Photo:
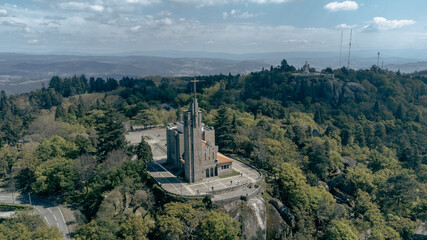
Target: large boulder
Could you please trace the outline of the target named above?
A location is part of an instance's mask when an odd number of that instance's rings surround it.
[[[267,220],[266,239],[288,239],[290,238],[292,233],[292,229],[285,221],[275,207],[271,204],[267,204],[266,211],[266,216]]]
[[[295,218],[291,212],[291,210],[283,204],[280,200],[273,198],[268,202],[271,204],[275,207],[287,224],[292,228],[296,227],[295,226]]]

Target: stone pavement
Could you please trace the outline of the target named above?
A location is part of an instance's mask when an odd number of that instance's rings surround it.
[[[247,188],[246,185],[250,184],[254,184],[260,179],[261,175],[254,169],[238,161],[233,161],[233,169],[242,174],[226,178],[215,177],[204,179],[202,182],[190,184],[185,181],[168,170],[168,166],[161,164],[165,161],[160,160],[156,161],[150,162],[147,165],[147,169],[149,173],[159,184],[164,190],[174,194],[188,196],[195,196],[209,194],[213,194],[214,196],[218,195],[218,199],[226,198],[232,196],[231,192],[223,193],[216,193],[232,188],[237,188],[241,185],[243,189],[247,189],[239,194],[239,196],[249,194],[252,190]]]

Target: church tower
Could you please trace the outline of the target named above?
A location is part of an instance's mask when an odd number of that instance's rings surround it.
[[[203,178],[200,167],[201,166],[202,144],[202,116],[201,112],[198,107],[198,103],[195,95],[193,102],[190,107],[188,111],[184,112],[184,149],[185,171],[185,178],[189,183],[193,183]]]

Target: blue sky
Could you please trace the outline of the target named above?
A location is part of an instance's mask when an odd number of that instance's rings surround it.
[[[339,51],[341,30],[344,32],[343,46],[347,47],[351,27],[353,30],[353,49],[380,51],[386,49],[396,49],[427,50],[427,0],[368,0],[346,1],[314,0],[115,0],[0,0],[0,52],[20,52],[43,53],[60,51],[97,54],[143,51],[171,50],[240,53],[303,51]]]

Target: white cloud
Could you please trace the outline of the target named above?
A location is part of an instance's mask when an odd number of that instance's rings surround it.
[[[59,3],[59,7],[63,9],[72,10],[77,10],[81,11],[84,10],[88,10],[96,12],[103,12],[104,10],[104,6],[96,4],[92,4],[84,2],[66,2],[62,3]]]
[[[247,12],[243,12],[242,14],[240,10],[233,9],[228,12],[224,12],[223,11],[222,16],[225,21],[229,16],[232,17],[240,19],[245,19],[252,18],[257,16],[259,15],[251,13]]]
[[[139,30],[141,27],[142,26],[137,25],[139,26],[135,26],[131,28],[131,31],[135,32]]]
[[[0,9],[0,17],[4,17],[8,15],[8,12],[4,9]]]
[[[246,19],[256,17],[257,15],[247,12],[243,12],[242,14],[236,16],[236,18]]]
[[[338,25],[336,25],[335,28],[340,30],[345,29],[351,29],[357,27],[357,25],[356,25],[340,24]]]
[[[275,3],[277,4],[295,1],[297,0],[168,0],[168,2],[176,4],[189,5],[196,5],[197,7],[201,7],[219,5],[223,5],[231,3],[246,3],[250,2],[251,3],[262,4]]]
[[[389,30],[398,29],[407,26],[412,25],[416,23],[414,20],[404,20],[406,19],[398,20],[389,20],[383,17],[375,17],[372,21],[372,22],[362,28],[366,31],[370,31]]]
[[[338,2],[334,1],[336,2],[331,2],[325,5],[324,8],[327,10],[332,12],[350,10],[357,10],[359,7],[358,3],[354,1],[350,1]]]
[[[226,20],[228,17],[228,13],[227,12],[223,12],[222,15],[223,20]]]
[[[28,43],[33,44],[35,44],[39,42],[39,40],[35,39],[31,39],[33,40],[28,40]]]
[[[284,3],[293,1],[295,0],[249,0],[249,2],[257,3],[259,4],[274,3]]]
[[[127,3],[137,4],[146,5],[156,4],[161,2],[161,0],[126,0]],[[123,1],[117,1],[121,3]]]

